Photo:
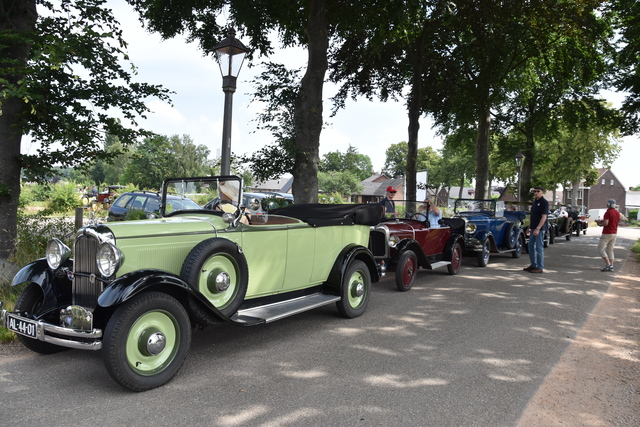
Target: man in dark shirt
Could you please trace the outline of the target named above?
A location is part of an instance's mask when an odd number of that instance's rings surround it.
[[[394,198],[396,194],[397,190],[392,186],[388,186],[386,190],[386,197],[382,199],[380,203],[384,206],[382,218],[390,217],[397,218],[397,213],[395,209],[395,205]]]
[[[529,230],[529,234],[528,248],[531,265],[523,269],[532,273],[542,273],[544,269],[544,234],[547,230],[547,219],[549,212],[549,208],[548,201],[543,197],[544,189],[541,187],[534,187],[534,191],[535,199],[531,208]]]
[[[604,227],[598,246],[598,250],[606,265],[600,270],[602,271],[614,272],[614,254],[613,249],[616,241],[618,225],[620,218],[620,213],[615,208],[617,202],[613,199],[609,199],[607,202],[608,209],[605,213],[602,221],[597,224]]]

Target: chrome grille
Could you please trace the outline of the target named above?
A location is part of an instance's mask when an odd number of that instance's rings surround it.
[[[99,243],[96,237],[91,235],[81,234],[76,238],[74,248],[74,277],[72,289],[73,293],[73,304],[82,306],[88,309],[94,309],[97,305],[97,299],[102,291],[102,282],[96,279],[99,275],[96,260],[97,250]]]

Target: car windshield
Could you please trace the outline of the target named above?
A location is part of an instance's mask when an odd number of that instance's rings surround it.
[[[163,186],[162,203],[162,215],[171,214],[182,211],[188,211],[204,209],[219,210],[226,212],[235,211],[240,204],[241,199],[242,179],[236,176],[220,176],[216,177],[192,178],[174,178],[166,180]]]
[[[465,214],[482,213],[492,215],[496,215],[496,201],[492,200],[485,200],[463,199],[457,199],[455,202],[454,212],[457,214]]]

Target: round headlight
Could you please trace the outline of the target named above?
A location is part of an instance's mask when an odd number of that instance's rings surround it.
[[[100,245],[97,252],[97,264],[99,272],[106,277],[112,276],[119,268],[123,260],[123,255],[119,249],[111,243],[105,242]]]
[[[466,233],[469,234],[473,234],[476,230],[476,226],[474,223],[468,222],[467,221],[465,228]]]
[[[46,256],[47,262],[50,268],[55,269],[59,268],[66,260],[70,258],[71,254],[71,250],[63,243],[58,239],[54,238],[48,242],[46,249]]]
[[[398,236],[394,235],[391,235],[389,239],[389,243],[388,243],[391,248],[393,248],[399,243],[400,239]]]

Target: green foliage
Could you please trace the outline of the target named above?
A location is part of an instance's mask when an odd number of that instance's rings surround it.
[[[131,155],[131,159],[120,178],[120,182],[132,183],[138,187],[159,190],[165,178],[169,177],[194,176],[201,176],[208,175],[212,166],[207,159],[210,153],[207,147],[203,145],[196,146],[187,134],[180,137],[176,135],[169,137],[158,135],[144,139]]]
[[[105,133],[119,136],[124,141],[133,141],[145,132],[136,126],[135,119],[149,111],[145,103],[149,96],[167,100],[168,91],[160,87],[134,81],[128,68],[123,67],[129,60],[119,24],[113,17],[111,9],[101,0],[64,0],[56,2],[39,1],[37,6],[46,10],[37,19],[35,32],[23,34],[7,31],[0,33],[0,46],[14,49],[25,43],[30,46],[28,62],[22,64],[18,58],[10,67],[0,67],[0,89],[5,98],[21,98],[28,107],[16,118],[19,129],[41,143],[42,149],[33,154],[27,154],[22,157],[23,172],[30,179],[42,179],[53,172],[54,165],[63,167],[109,157],[100,145]],[[119,110],[127,121],[133,123],[131,128],[123,126],[121,122],[113,118],[110,110]],[[12,26],[3,24],[3,28],[22,27],[22,23]]]
[[[18,236],[15,242],[15,250],[12,254],[10,261],[21,267],[37,259],[44,257],[47,243],[51,238],[55,237],[60,239],[71,248],[74,223],[70,218],[49,218],[42,212],[35,215],[25,215],[19,212],[18,219]]]
[[[62,184],[53,186],[50,200],[48,204],[48,209],[54,213],[63,213],[68,212],[83,204],[78,196],[77,187],[72,182],[67,184]]]
[[[333,171],[329,172],[318,172],[318,186],[321,191],[328,194],[340,194],[348,198],[352,194],[360,192],[363,188],[358,177],[349,172],[338,172]]]
[[[361,181],[369,177],[373,174],[373,167],[369,156],[362,154],[360,154],[356,148],[350,145],[345,153],[338,151],[330,152],[324,155],[318,167],[320,172],[348,172],[357,177],[358,180]],[[324,189],[320,185],[320,189]]]
[[[141,220],[148,219],[147,215],[149,215],[144,210],[140,209],[131,209],[126,213],[125,218],[125,220],[130,221],[137,220]]]
[[[248,164],[251,171],[256,178],[262,181],[278,178],[283,175],[292,172],[295,158],[295,150],[294,107],[300,84],[300,69],[288,70],[283,65],[270,62],[264,64],[265,70],[255,79],[251,81],[255,89],[251,102],[257,102],[264,107],[257,115],[255,120],[257,129],[266,130],[271,133],[274,142],[249,155],[242,156],[238,161]]]
[[[334,193],[332,194],[319,194],[318,197],[318,202],[324,204],[344,204],[345,202],[341,195],[338,193]]]
[[[628,213],[628,220],[633,221],[637,221],[638,219],[638,214],[639,210],[637,209],[633,210],[629,210]]]
[[[408,154],[408,143],[405,141],[393,144],[386,150],[386,157],[383,169],[383,173],[389,177],[404,176],[406,169],[406,161]]]
[[[640,240],[639,240],[637,241],[636,241],[631,249],[634,252],[638,254],[637,257],[637,261],[640,262]]]

